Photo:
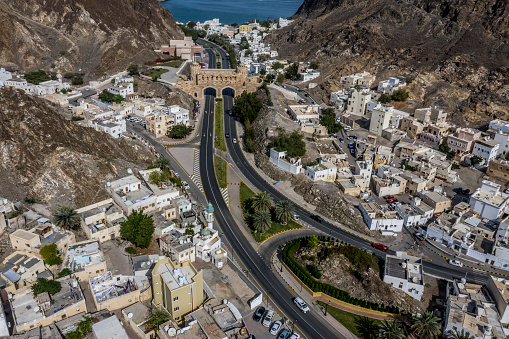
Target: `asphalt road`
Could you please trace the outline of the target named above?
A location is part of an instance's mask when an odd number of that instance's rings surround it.
[[[211,48],[206,45],[205,45],[203,40],[200,39],[196,41],[203,46],[203,48],[208,55],[209,57],[209,61],[208,68],[211,69],[215,69],[216,67],[216,57],[215,53]]]
[[[202,136],[200,148],[200,171],[205,195],[215,208],[215,215],[216,223],[232,247],[236,255],[236,259],[241,261],[249,272],[250,276],[271,301],[287,319],[297,320],[297,327],[308,339],[342,337],[342,335],[319,320],[319,316],[314,313],[313,309],[309,314],[304,314],[297,309],[292,300],[297,294],[290,293],[281,283],[271,270],[270,261],[260,256],[250,244],[233,218],[223,198],[215,175],[213,157],[214,152],[213,135],[214,114],[209,114],[214,111],[214,96],[206,96],[205,108],[210,113],[203,117],[203,131],[210,131]],[[222,100],[230,105],[233,101],[232,96],[225,96]],[[231,137],[227,141],[231,144]]]

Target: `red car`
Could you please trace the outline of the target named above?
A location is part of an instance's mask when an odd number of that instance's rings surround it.
[[[388,251],[389,247],[383,244],[379,243],[373,243],[372,246],[377,249],[384,251]]]
[[[393,203],[398,202],[398,199],[396,198],[391,198],[393,199],[388,199],[386,200],[388,204],[389,203]]]
[[[392,199],[394,199],[394,196],[392,195],[387,195],[383,197],[385,200]]]

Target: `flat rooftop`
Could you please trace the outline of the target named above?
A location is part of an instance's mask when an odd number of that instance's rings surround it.
[[[206,334],[209,339],[222,339],[227,337],[227,336],[212,317],[205,311],[206,310],[202,308],[193,312],[185,317],[191,317],[196,320],[201,328]]]
[[[39,235],[25,230],[17,229],[13,234],[12,232],[12,236],[18,237],[25,240],[29,241],[37,237],[38,239]]]
[[[423,272],[420,258],[411,259],[407,257],[402,257],[386,255],[385,271],[385,275],[386,275],[406,280],[409,282],[417,284],[422,285],[424,284],[423,277]]]
[[[137,284],[134,277],[118,275],[113,277],[110,271],[100,276],[93,277],[89,278],[91,283],[92,288],[92,292],[97,302],[100,303],[134,291],[138,290]]]
[[[192,278],[196,275],[196,271],[190,265],[179,268],[175,268],[169,263],[164,263],[159,266],[155,274],[160,274],[163,279],[170,289],[173,290],[192,283],[193,282]]]
[[[126,206],[130,206],[135,204],[148,198],[154,195],[153,192],[144,186],[140,186],[140,189],[126,193],[117,193],[122,199],[124,203]]]
[[[480,191],[476,191],[471,197],[477,200],[496,207],[500,207],[507,199],[509,197],[501,195],[500,194],[496,195],[491,194]]]
[[[118,319],[115,315],[110,317],[96,323],[92,327],[93,332],[96,339],[129,339],[129,337]]]
[[[122,187],[126,185],[140,183],[141,185],[141,181],[138,178],[133,175],[131,175],[117,180],[110,183],[110,186],[112,190],[116,190],[117,188]]]
[[[110,214],[122,213],[122,211],[114,202],[109,199],[110,200],[105,200],[104,204],[99,205],[96,207],[83,212],[79,215],[81,215],[83,219],[96,215],[103,213],[107,216],[112,215]]]

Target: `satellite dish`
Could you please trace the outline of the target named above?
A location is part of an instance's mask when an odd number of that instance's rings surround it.
[[[167,334],[168,332],[168,335],[172,337],[176,335],[177,333],[176,329],[172,327],[173,328],[169,328]]]
[[[40,309],[37,305],[34,309],[34,313],[35,311],[37,313]]]
[[[128,313],[127,317],[130,319],[132,319],[133,315],[133,313],[129,312],[131,313]]]

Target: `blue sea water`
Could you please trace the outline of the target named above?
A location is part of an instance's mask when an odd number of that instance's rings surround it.
[[[215,18],[219,18],[221,23],[229,24],[235,22],[239,24],[255,19],[265,20],[266,18],[272,19],[280,17],[288,17],[294,14],[304,0],[169,0],[162,3],[164,7],[168,8],[172,13],[176,21],[185,23],[189,21],[201,22]]]

